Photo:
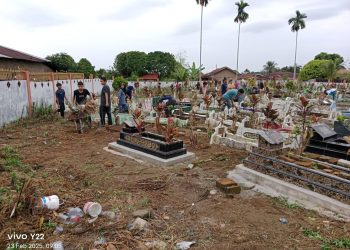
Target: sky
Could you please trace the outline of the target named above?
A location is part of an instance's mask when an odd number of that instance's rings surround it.
[[[0,0],[0,45],[8,47],[41,57],[61,52],[69,53],[77,62],[80,58],[88,58],[97,69],[111,67],[118,53],[135,50],[147,52],[156,51],[165,51],[186,57],[187,62],[199,64],[200,8],[194,0],[101,0],[97,1],[87,0]],[[241,39],[239,71],[247,69],[254,71],[262,70],[264,64],[270,60],[275,61],[279,67],[294,65],[295,33],[291,32],[288,19],[294,16],[296,9],[307,14],[306,28],[299,33],[298,54],[297,64],[304,65],[320,52],[339,53],[350,65],[350,0],[246,0],[250,6],[246,8],[250,18],[241,27]],[[222,66],[236,67],[238,24],[234,22],[236,11],[235,0],[210,0],[208,5],[204,8],[203,31],[203,64],[206,72]]]

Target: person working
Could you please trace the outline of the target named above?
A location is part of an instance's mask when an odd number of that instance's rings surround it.
[[[226,107],[231,108],[233,107],[233,103],[234,99],[238,98],[238,100],[240,96],[244,94],[244,90],[242,89],[236,90],[238,89],[234,89],[227,91],[223,96],[223,100]]]
[[[110,89],[108,85],[107,86],[107,81],[106,77],[101,77],[100,82],[103,87],[102,86],[100,101],[100,111],[101,125],[104,126],[105,124],[105,117],[107,113],[108,121],[108,125],[112,125],[111,106]]]
[[[65,92],[62,88],[62,84],[58,82],[56,85],[57,89],[58,88],[56,92],[56,97],[57,109],[58,107],[57,111],[60,112],[61,117],[64,118],[65,105],[64,100],[65,102]]]
[[[227,91],[228,87],[227,80],[228,79],[224,78],[221,86],[221,95],[224,95]]]
[[[77,105],[81,105],[85,104],[87,100],[87,96],[89,96],[91,99],[91,95],[90,92],[86,89],[84,87],[84,83],[81,81],[79,81],[78,84],[78,89],[74,91],[73,96],[73,104]]]
[[[123,89],[124,89],[125,84],[123,82],[117,94],[119,102],[118,103],[118,107],[119,113],[127,113],[128,111],[128,107],[126,99],[126,95]]]

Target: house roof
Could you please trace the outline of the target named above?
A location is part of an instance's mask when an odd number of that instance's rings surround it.
[[[271,144],[276,145],[280,144],[284,142],[284,138],[282,134],[278,132],[272,131],[261,131],[257,133],[262,137],[268,142]]]
[[[140,77],[139,79],[142,80],[157,80],[159,79],[159,75],[156,73],[150,73],[152,74],[147,74]]]
[[[25,53],[20,51],[5,47],[0,45],[0,58],[6,58],[13,59],[30,61],[35,62],[39,62],[43,63],[44,62],[48,62],[48,60],[38,57]]]
[[[202,77],[204,78],[208,78],[214,76],[224,70],[228,70],[235,74],[236,74],[236,71],[230,68],[225,66],[225,67],[218,68],[210,72],[203,75]]]
[[[274,72],[269,74],[255,73],[240,74],[238,78],[240,80],[245,79],[245,80],[249,79],[254,78],[258,80],[270,80],[268,79],[282,80],[285,78],[292,79],[293,77],[293,73],[289,72],[279,71],[278,72]]]

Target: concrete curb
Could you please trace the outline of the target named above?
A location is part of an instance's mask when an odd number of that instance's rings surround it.
[[[229,172],[228,177],[240,184],[241,183],[250,182],[256,184],[255,191],[261,192],[274,197],[279,196],[287,197],[292,202],[296,202],[308,209],[315,210],[324,215],[334,217],[339,219],[339,216],[343,217],[346,221],[350,221],[350,205],[348,205],[336,200],[312,191],[278,179],[261,173],[245,167],[243,164],[239,164],[234,170]],[[329,210],[338,216],[333,216],[329,214]]]

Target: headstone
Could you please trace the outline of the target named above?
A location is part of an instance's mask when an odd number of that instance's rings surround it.
[[[343,136],[348,136],[350,135],[350,131],[348,127],[344,126],[341,122],[337,121],[335,121],[334,124],[334,130],[338,135]]]
[[[319,124],[310,126],[313,128],[313,129],[315,133],[314,137],[316,136],[321,137],[318,139],[324,140],[331,139],[329,138],[336,137],[337,135],[337,133],[330,128],[330,127],[323,123]]]

